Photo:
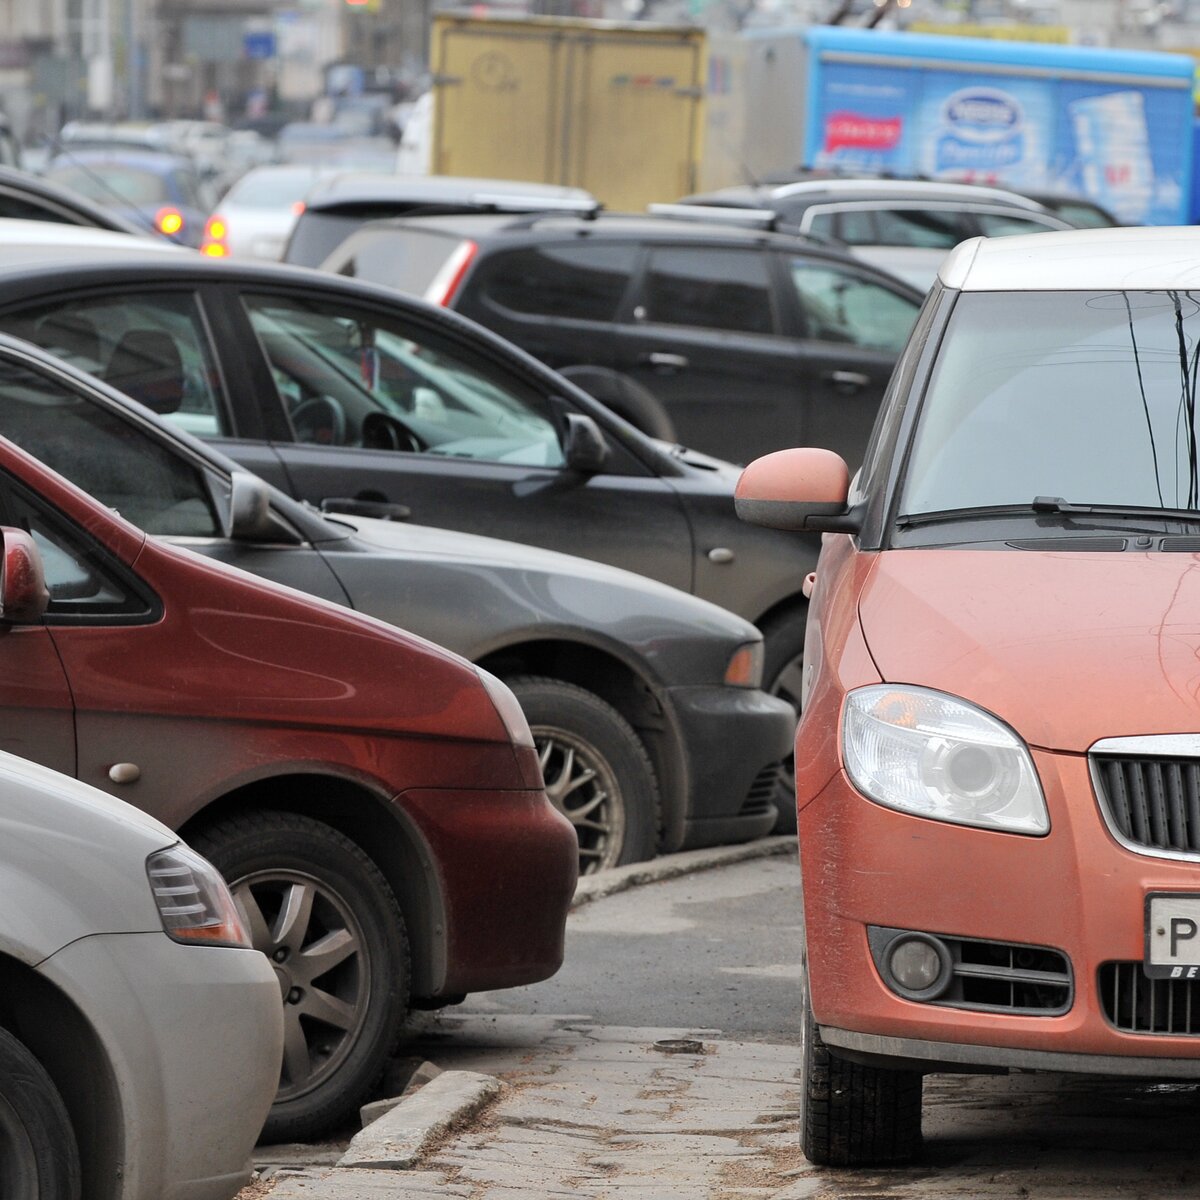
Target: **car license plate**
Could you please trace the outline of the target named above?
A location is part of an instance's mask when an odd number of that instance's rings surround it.
[[[1146,896],[1144,972],[1149,978],[1200,979],[1200,893],[1155,893]]]

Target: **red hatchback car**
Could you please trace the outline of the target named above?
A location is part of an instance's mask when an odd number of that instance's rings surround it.
[[[457,656],[389,625],[155,541],[6,441],[0,440],[0,521],[4,538],[3,608],[0,612],[0,748],[56,768],[132,802],[176,829],[224,871],[254,939],[276,966],[285,1014],[286,1040],[281,1085],[265,1134],[274,1140],[304,1137],[350,1114],[380,1074],[409,1006],[436,1007],[474,991],[532,983],[552,975],[561,963],[566,912],[576,879],[577,847],[572,825],[546,799],[534,744],[521,711],[507,686]],[[0,386],[62,401],[70,383],[6,347],[0,354]],[[213,501],[221,521],[252,520],[236,487]]]
[[[852,484],[843,461],[824,450],[785,450],[750,465],[739,482],[739,512],[760,524],[825,533],[810,607],[796,764],[806,946],[802,1144],[811,1160],[836,1164],[900,1161],[919,1149],[923,1073],[1040,1070],[1200,1080],[1200,349],[1200,230],[1145,228],[1076,231],[964,243],[947,259],[894,375],[862,470]]]

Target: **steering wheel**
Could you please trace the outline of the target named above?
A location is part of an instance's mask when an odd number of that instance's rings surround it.
[[[394,416],[378,411],[372,411],[364,417],[362,425],[362,446],[366,448],[417,453],[427,449],[427,445],[407,426]]]
[[[341,403],[332,396],[322,394],[302,401],[289,414],[295,434],[299,441],[324,445],[344,445],[346,440],[347,420],[345,411]]]

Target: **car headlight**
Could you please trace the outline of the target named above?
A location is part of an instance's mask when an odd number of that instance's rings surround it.
[[[194,851],[181,843],[148,856],[146,867],[151,888],[165,932],[175,941],[187,944],[219,945],[252,948],[252,942],[225,881],[214,866]]]
[[[724,675],[724,681],[727,685],[755,689],[761,687],[764,661],[764,643],[760,640],[741,645],[731,656]]]
[[[998,719],[967,702],[927,688],[874,686],[851,691],[845,699],[842,733],[843,763],[857,790],[882,805],[935,820],[1032,835],[1046,834],[1050,827],[1047,808],[1029,751],[1021,739]]]
[[[526,719],[519,703],[509,687],[502,681],[484,669],[476,667],[476,671],[495,708],[496,712],[513,744],[533,748],[535,744]]]

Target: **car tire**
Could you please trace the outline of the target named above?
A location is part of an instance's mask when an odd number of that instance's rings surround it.
[[[256,947],[267,955],[279,975],[284,1008],[285,1048],[280,1087],[262,1134],[264,1142],[303,1141],[352,1117],[383,1072],[408,1007],[411,974],[408,942],[401,910],[385,877],[359,846],[329,825],[296,813],[268,811],[224,820],[190,836],[191,844],[215,864],[229,884]]]
[[[78,1200],[81,1193],[81,1170],[75,1133],[61,1096],[46,1070],[22,1042],[6,1030],[0,1028],[0,1196],[5,1200]]]
[[[649,436],[673,442],[678,440],[674,425],[664,406],[650,390],[622,373],[608,368],[584,364],[561,367],[559,373],[587,393]]]
[[[762,624],[760,628],[764,638],[764,688],[769,694],[787,700],[799,714],[803,668],[803,654],[808,610],[806,606],[789,610]],[[794,753],[788,753],[773,797],[778,814],[773,832],[777,834],[797,834],[797,821],[795,768]]]
[[[801,977],[801,1083],[800,1148],[808,1160],[815,1165],[841,1167],[897,1165],[911,1160],[920,1152],[923,1075],[918,1071],[888,1069],[856,1063],[836,1056],[825,1046],[812,1012],[805,954]]]
[[[656,854],[659,818],[659,798],[654,768],[636,732],[612,706],[594,694],[574,684],[545,677],[519,676],[507,680],[526,716],[538,750],[547,793],[552,803],[572,821],[580,841],[580,874],[649,859]]]

